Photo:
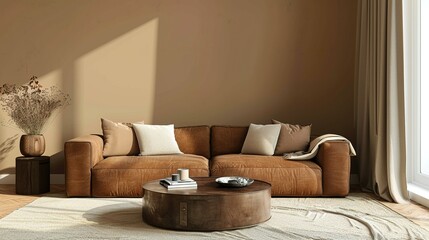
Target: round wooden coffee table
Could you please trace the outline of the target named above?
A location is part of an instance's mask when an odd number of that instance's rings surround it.
[[[144,221],[149,224],[155,226],[168,229],[199,231],[204,231],[227,230],[241,228],[250,227],[269,220],[271,216],[271,185],[265,182],[256,180],[252,185],[242,188],[228,188],[220,187],[215,181],[216,178],[192,178],[197,181],[198,189],[178,190],[168,190],[159,184],[159,180],[152,181],[147,183],[143,186],[144,195],[143,199],[142,216]]]

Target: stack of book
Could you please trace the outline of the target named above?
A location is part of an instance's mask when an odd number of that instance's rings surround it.
[[[176,189],[196,189],[197,187],[197,182],[192,179],[184,180],[172,181],[171,178],[160,179],[160,184],[165,187],[169,190]]]

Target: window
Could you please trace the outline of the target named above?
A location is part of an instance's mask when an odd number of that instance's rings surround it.
[[[428,70],[429,62],[429,0],[421,0],[420,17],[420,36],[420,49],[421,54],[420,58],[421,74],[420,78],[421,86],[420,90],[421,102],[420,106],[421,116],[421,157],[420,161],[421,163],[420,172],[429,178],[429,110],[429,68]]]
[[[407,160],[407,167],[408,189],[412,199],[424,205],[429,206],[429,0],[409,0],[404,2],[404,50],[406,102]]]

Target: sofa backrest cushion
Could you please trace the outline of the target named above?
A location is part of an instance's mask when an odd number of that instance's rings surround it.
[[[175,127],[175,137],[178,144],[179,148],[183,153],[188,154],[193,154],[203,156],[208,159],[210,158],[210,126],[192,126],[188,127]]]
[[[229,154],[236,154],[241,153],[242,148],[248,131],[248,126],[243,127],[241,126],[211,126],[211,156],[213,157],[218,155]]]

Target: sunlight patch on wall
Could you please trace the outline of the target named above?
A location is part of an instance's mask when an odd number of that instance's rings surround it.
[[[156,57],[158,30],[158,19],[153,19],[121,36],[89,52],[76,60],[74,70],[73,90],[74,94],[72,102],[73,109],[74,135],[79,136],[94,133],[101,133],[100,122],[100,117],[123,122],[133,122],[143,120],[147,123],[151,123],[153,116],[154,95],[156,76]]]

